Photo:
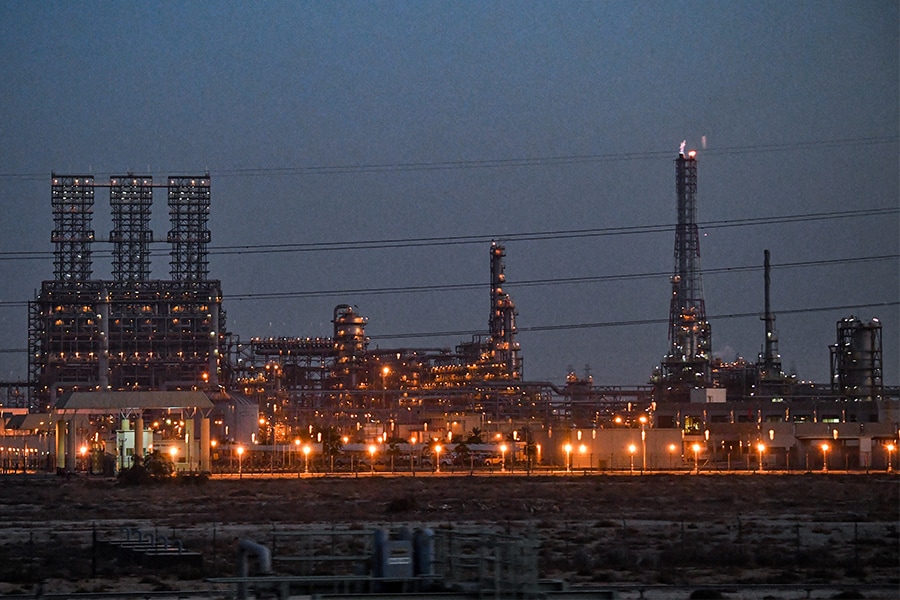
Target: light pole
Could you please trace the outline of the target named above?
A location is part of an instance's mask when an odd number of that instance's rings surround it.
[[[501,455],[501,472],[505,472],[505,454],[507,450],[507,448],[506,444],[502,444],[500,445]]]
[[[171,458],[173,465],[173,475],[177,474],[177,466],[176,459],[178,451],[176,447],[172,446],[169,451],[171,456]]]
[[[639,421],[641,424],[641,435],[642,463],[642,473],[647,470],[646,457],[646,427],[648,420],[647,415],[642,415],[639,417]]]
[[[669,454],[669,469],[672,470],[673,468],[673,456],[677,448],[675,444],[671,444],[668,446]]]
[[[436,444],[434,448],[436,456],[436,472],[439,473],[440,471],[440,454],[442,450],[442,448],[440,444]]]
[[[579,447],[579,452],[582,456],[582,464],[583,462],[583,457],[587,452],[587,448],[585,444],[581,444]],[[589,470],[592,470],[592,457],[589,463]]]
[[[759,471],[762,472],[763,470],[763,454],[766,448],[764,443],[759,442],[757,446],[759,457]]]
[[[309,472],[309,457],[311,450],[310,446],[309,445],[305,445],[303,449],[303,451],[305,459],[305,473],[308,474]]]
[[[892,472],[892,453],[895,448],[894,443],[889,443],[886,445],[887,457],[887,472]]]
[[[699,454],[701,447],[699,443],[694,443],[692,447],[694,453],[695,461],[695,465],[696,473],[699,474]]]
[[[386,377],[390,374],[391,370],[387,365],[382,368],[382,378],[383,382],[382,399],[382,407],[386,409]]]
[[[243,478],[242,477],[242,458],[244,451],[244,450],[243,446],[238,446],[237,450],[236,450],[238,455],[239,461],[239,479]]]
[[[375,453],[377,449],[375,445],[371,444],[369,447],[371,470],[371,475],[375,476],[374,475],[375,471],[375,464],[374,459]]]
[[[635,444],[630,444],[628,448],[630,455],[630,471],[632,475],[634,472],[634,455],[637,449]]]
[[[566,473],[571,472],[571,462],[570,457],[571,459],[572,445],[568,442],[564,447],[566,454]]]
[[[411,472],[414,477],[415,475],[415,446],[417,439],[415,435],[410,437],[410,460]]]
[[[821,446],[823,454],[823,472],[827,472],[828,468],[827,467],[827,453],[829,449],[829,445],[826,443],[821,444]]]

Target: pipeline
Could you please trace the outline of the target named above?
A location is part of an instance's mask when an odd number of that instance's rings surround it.
[[[261,571],[263,575],[273,574],[271,552],[267,547],[248,539],[241,539],[238,544],[238,577],[245,578],[249,577],[249,555],[252,554],[256,556]],[[248,586],[247,581],[237,584],[237,600],[247,600]]]

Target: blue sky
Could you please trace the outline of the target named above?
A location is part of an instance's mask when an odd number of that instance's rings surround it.
[[[736,269],[761,265],[765,248],[773,253],[773,301],[784,364],[804,379],[827,381],[836,321],[851,314],[884,322],[885,383],[898,385],[898,212],[861,216],[858,211],[899,207],[898,199],[898,8],[895,2],[285,2],[33,3],[0,1],[0,206],[0,333],[4,350],[26,347],[26,302],[52,273],[49,172],[150,173],[161,183],[169,174],[211,172],[211,276],[222,280],[229,329],[244,338],[273,335],[330,336],[333,305],[349,302],[368,317],[373,346],[453,347],[469,335],[387,339],[388,335],[487,331],[490,239],[507,240],[507,288],[518,308],[526,378],[561,382],[570,366],[604,384],[643,384],[667,349],[665,322],[585,328],[584,324],[666,320],[670,287],[664,275],[597,282],[587,278],[671,272],[674,233],[622,233],[622,228],[675,223],[674,160],[681,140],[699,151],[699,220],[703,223],[845,212],[844,218],[804,219],[789,223],[700,228],[704,287],[716,354],[754,359],[764,340],[761,320],[725,316],[763,312],[762,271]],[[474,236],[478,242],[360,250],[225,254],[220,247],[461,237]],[[6,351],[0,354],[0,378],[25,377],[25,355]],[[614,229],[621,235],[522,239],[520,233]],[[482,288],[373,294],[365,290],[472,283]],[[93,224],[100,239],[109,233],[108,197],[100,190]],[[155,238],[163,241],[169,227],[164,194],[152,207]],[[153,275],[168,277],[168,247],[154,244]],[[315,291],[323,294],[279,299],[247,298],[252,294]],[[578,278],[566,285],[515,285],[525,281]],[[97,258],[95,276],[109,277],[108,259]],[[787,269],[779,264],[833,261]],[[579,326],[551,331],[533,330],[558,325]]]

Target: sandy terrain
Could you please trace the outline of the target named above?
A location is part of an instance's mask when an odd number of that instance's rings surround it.
[[[236,540],[246,537],[267,545],[274,530],[316,526],[363,527],[429,524],[432,528],[483,529],[523,536],[537,544],[541,577],[566,580],[571,585],[605,585],[804,584],[809,583],[900,584],[900,488],[897,477],[885,474],[767,475],[615,475],[526,477],[517,475],[384,477],[284,479],[216,479],[203,483],[124,487],[105,479],[7,476],[1,479],[0,504],[3,533],[0,543],[0,593],[77,592],[210,589],[209,577],[234,575]],[[149,569],[91,553],[93,530],[100,540],[122,537],[121,528],[128,526],[183,540],[185,549],[203,552],[203,569]]]

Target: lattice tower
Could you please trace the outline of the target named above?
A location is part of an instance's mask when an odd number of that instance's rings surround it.
[[[204,281],[208,279],[208,247],[211,237],[208,227],[208,220],[210,205],[210,180],[208,175],[193,177],[169,177],[168,198],[171,226],[167,239],[171,246],[171,278],[176,281]]]
[[[91,227],[94,199],[94,178],[90,175],[61,175],[51,174],[51,202],[54,219],[54,229],[50,238],[54,245],[54,278],[59,281],[86,281],[92,278],[91,244],[94,240],[94,232]]]
[[[150,280],[150,246],[153,236],[150,226],[150,215],[152,199],[152,178],[148,176],[137,176],[130,174],[123,176],[114,176],[110,178],[110,202],[114,229],[110,233],[110,240],[113,244],[113,256],[112,275],[115,282],[134,282]]]

